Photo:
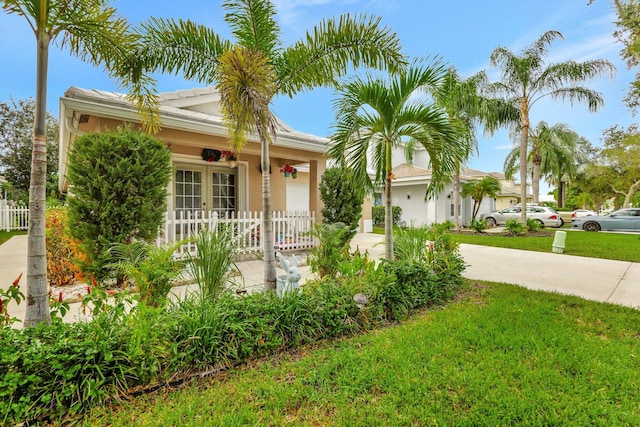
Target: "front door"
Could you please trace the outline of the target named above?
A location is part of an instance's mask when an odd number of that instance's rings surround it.
[[[174,175],[174,209],[179,212],[193,212],[197,210],[215,211],[222,217],[237,212],[237,169],[211,166],[177,166]]]

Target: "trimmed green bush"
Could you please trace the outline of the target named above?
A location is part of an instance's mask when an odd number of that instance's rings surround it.
[[[341,222],[346,224],[352,228],[358,227],[360,219],[362,215],[362,206],[365,194],[364,187],[356,184],[349,171],[344,168],[334,167],[326,170],[323,175],[319,187],[320,195],[324,205],[322,209],[323,222],[329,224]]]
[[[166,208],[167,191],[171,170],[170,165],[171,153],[161,142],[144,133],[124,128],[116,131],[86,134],[76,140],[69,154],[68,167],[68,176],[73,196],[68,198],[69,210],[69,234],[81,242],[81,248],[88,257],[88,262],[83,265],[84,271],[92,273],[100,280],[108,273],[104,266],[112,261],[106,251],[114,243],[128,244],[136,240],[148,241],[155,238]]]
[[[384,226],[385,212],[385,206],[372,206],[372,216],[373,224],[377,226]],[[400,221],[402,213],[401,207],[397,206],[392,206],[392,217],[393,225],[398,225]]]

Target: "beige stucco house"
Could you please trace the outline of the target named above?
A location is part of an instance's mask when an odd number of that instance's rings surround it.
[[[155,136],[171,150],[173,172],[168,194],[168,213],[212,212],[221,216],[239,216],[248,212],[260,212],[262,208],[262,195],[260,157],[260,145],[256,135],[251,136],[235,163],[227,162],[222,152],[229,150],[227,131],[223,123],[219,107],[219,95],[213,87],[163,93],[159,95],[161,129]],[[326,167],[324,154],[327,139],[296,131],[279,120],[275,140],[270,147],[271,177],[271,204],[274,211],[307,211],[320,221],[322,204],[317,186]],[[124,94],[70,87],[60,100],[60,127],[59,186],[61,191],[68,191],[69,185],[66,176],[67,155],[75,138],[87,132],[98,132],[119,127],[126,123],[136,128],[140,128],[140,118],[135,107]],[[280,172],[287,164],[298,170],[296,180]]]

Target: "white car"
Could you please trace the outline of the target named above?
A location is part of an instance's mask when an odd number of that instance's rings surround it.
[[[560,227],[563,225],[563,221],[558,213],[554,209],[547,207],[527,204],[526,210],[527,208],[526,219],[533,219],[541,225],[547,227]],[[520,219],[521,206],[513,206],[484,215],[483,216],[487,223],[491,227],[505,225],[508,220],[513,219]]]
[[[588,216],[594,216],[598,215],[597,212],[585,209],[577,209],[573,211],[572,210],[571,217],[573,219]]]

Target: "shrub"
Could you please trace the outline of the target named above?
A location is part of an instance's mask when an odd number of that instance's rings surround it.
[[[343,260],[348,258],[350,248],[349,243],[358,230],[350,228],[343,223],[327,224],[322,223],[315,225],[311,233],[317,240],[317,244],[311,251],[309,262],[312,272],[318,273],[320,277],[328,275],[334,276],[336,272],[338,264]]]
[[[227,285],[231,282],[233,277],[237,274],[237,269],[233,261],[237,251],[229,228],[223,227],[214,232],[203,230],[199,233],[195,240],[195,254],[187,252],[187,263],[189,271],[199,287],[200,294],[203,299],[209,299],[213,300],[217,299]]]
[[[359,227],[359,221],[362,215],[362,206],[365,192],[363,186],[357,185],[354,180],[350,172],[344,168],[334,167],[326,170],[323,175],[319,186],[320,192],[320,196],[324,204],[322,210],[323,222],[329,224],[341,222],[352,228]]]
[[[527,218],[527,227],[529,231],[538,231],[542,229],[543,228],[543,224],[541,224],[538,220]]]
[[[394,255],[394,259],[402,260],[408,263],[424,263],[427,258],[427,253],[429,250],[430,230],[426,227],[415,228],[411,227],[404,229],[395,227],[393,231]]]
[[[526,229],[525,225],[521,223],[518,219],[511,219],[506,222],[505,227],[505,233],[513,236],[517,235],[521,235],[525,233]]]
[[[144,305],[155,307],[161,307],[165,305],[168,294],[175,280],[181,275],[184,263],[174,258],[174,252],[185,242],[178,242],[160,247],[156,247],[142,241],[136,241],[127,245],[121,244],[116,244],[109,249],[110,256],[116,263],[108,265],[124,275],[126,279],[131,281],[135,284],[139,302]]]
[[[374,225],[379,226],[383,226],[385,219],[385,206],[372,206],[372,218]],[[401,207],[397,206],[392,206],[392,219],[393,225],[398,225],[400,221],[402,213]]]
[[[130,243],[136,240],[149,240],[155,238],[166,208],[167,188],[170,176],[170,151],[159,141],[143,133],[125,129],[100,134],[94,133],[86,134],[75,141],[68,158],[68,175],[74,197],[68,197],[69,211],[70,235],[81,242],[81,247],[88,257],[88,262],[82,266],[84,271],[94,273],[98,279],[106,277],[105,265],[111,262],[107,250],[113,243]]]
[[[86,255],[82,253],[79,248],[79,244],[77,240],[69,237],[67,230],[68,224],[68,218],[66,209],[51,209],[46,211],[46,238],[47,260],[47,275],[50,285],[55,286],[67,285],[84,279],[84,275],[80,271],[79,263],[86,261]]]
[[[485,219],[478,219],[474,218],[469,222],[468,226],[476,233],[482,233],[485,229],[489,228]]]

